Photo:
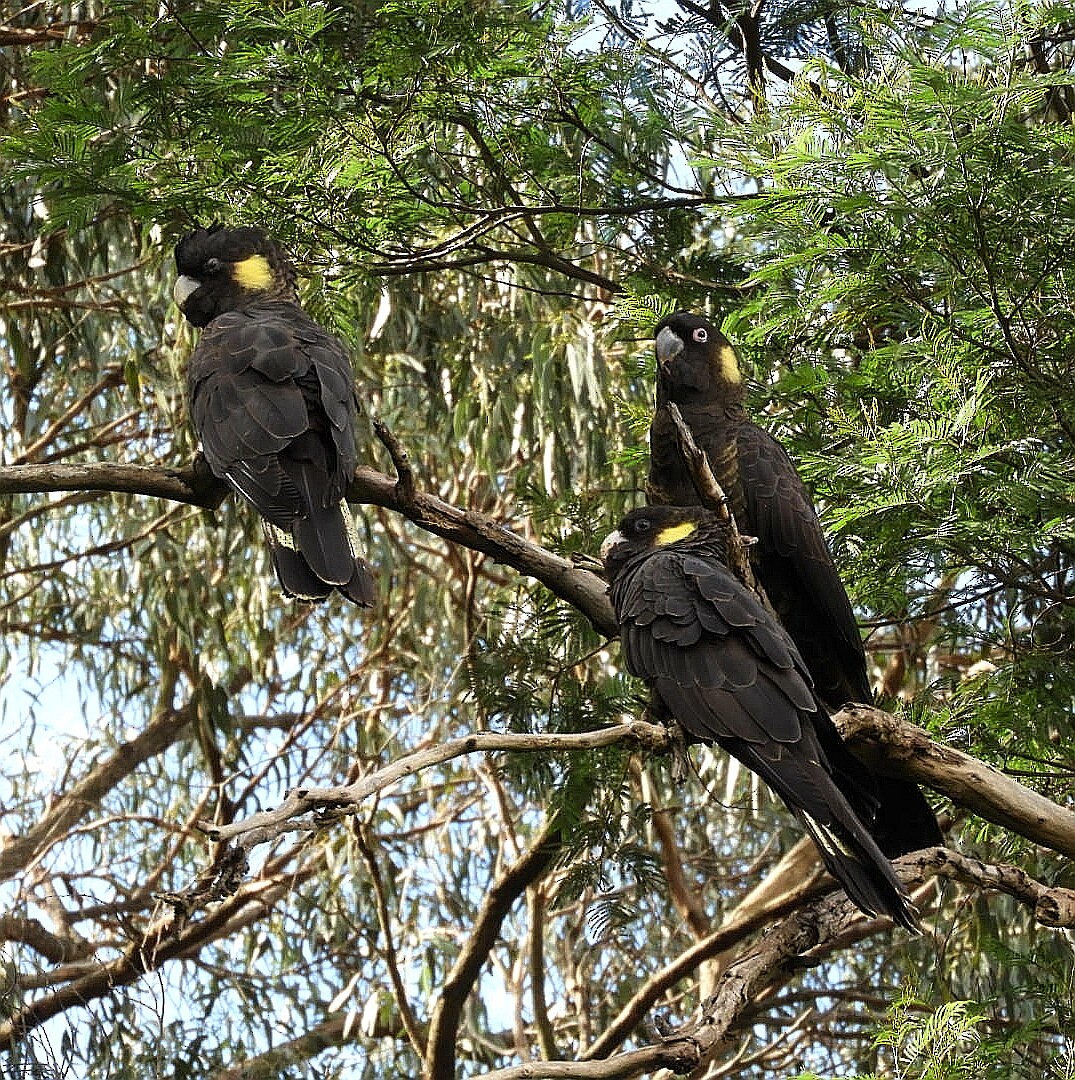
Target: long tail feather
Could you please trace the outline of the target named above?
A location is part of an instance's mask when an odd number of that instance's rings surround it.
[[[371,607],[376,598],[376,586],[370,566],[357,552],[357,538],[349,508],[342,502],[321,517],[322,531],[311,531],[305,527],[310,519],[296,523],[294,535],[267,522],[263,522],[265,533],[270,545],[274,567],[284,593],[295,598],[312,601],[324,600],[335,588],[361,607]],[[326,548],[332,549],[331,566],[326,557]],[[345,560],[339,556],[341,551],[346,553]]]
[[[889,916],[898,924],[914,932],[921,932],[917,911],[888,860],[864,828],[854,829],[855,834],[845,828],[837,829],[821,823],[801,811],[798,816],[816,843],[826,867],[837,880],[857,906],[867,914]]]

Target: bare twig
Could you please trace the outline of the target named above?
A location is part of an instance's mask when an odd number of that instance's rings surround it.
[[[697,443],[678,406],[673,402],[664,406],[673,424],[680,453],[702,505],[717,515],[724,525],[728,565],[737,578],[756,594],[771,614],[773,609],[751,566],[747,548],[748,540],[744,538],[737,526],[728,498],[713,473],[707,454]]]
[[[408,453],[388,426],[379,419],[375,419],[372,424],[374,432],[388,451],[397,475],[396,488],[403,505],[413,504],[416,487],[415,480]]]

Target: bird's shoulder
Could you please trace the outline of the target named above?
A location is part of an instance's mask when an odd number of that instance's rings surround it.
[[[258,303],[221,314],[204,329],[188,366],[188,376],[195,380],[215,374],[254,371],[274,382],[298,378],[315,370],[323,382],[351,381],[352,371],[348,350],[341,340],[321,326],[297,304],[285,301]]]
[[[706,554],[669,548],[651,552],[628,567],[615,584],[613,598],[622,619],[642,625],[665,619],[723,636],[737,627],[751,627],[766,620],[767,616],[759,601],[718,558]]]
[[[656,553],[616,581],[613,600],[620,618],[621,638],[628,670],[652,683],[670,710],[697,738],[736,738],[747,743],[796,742],[802,735],[802,716],[817,708],[809,676],[789,636],[752,593],[725,567],[714,559],[669,551]]]

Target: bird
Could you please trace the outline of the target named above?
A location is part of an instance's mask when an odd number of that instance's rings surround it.
[[[210,470],[256,509],[261,518],[276,573],[285,596],[306,601],[322,601],[336,591],[362,607],[372,606],[377,594],[372,570],[360,553],[354,520],[344,495],[357,463],[355,432],[358,403],[348,352],[342,342],[313,320],[299,304],[296,271],[282,247],[261,228],[214,226],[187,231],[173,248],[177,274],[172,297],[188,322],[203,331],[185,369],[189,414]]]
[[[807,667],[791,636],[754,594],[728,569],[725,525],[713,512],[701,507],[648,506],[629,512],[602,545],[601,552],[627,669],[649,685],[662,712],[674,717],[692,740],[717,744],[764,780],[793,812],[817,845],[824,863],[855,904],[868,915],[886,915],[908,930],[918,931],[918,914],[890,863],[868,828],[876,804],[871,776],[846,747],[812,685]]]
[[[679,310],[659,320],[655,330],[656,372],[656,409],[650,429],[650,465],[646,489],[648,503],[659,505],[697,505],[700,501],[678,447],[667,405],[675,403],[707,457],[741,533],[754,539],[748,550],[754,575],[797,648],[813,680],[816,695],[831,713],[847,703],[873,703],[865,652],[850,600],[837,570],[810,494],[785,449],[770,433],[749,419],[744,402],[745,387],[736,352],[727,338],[705,317]],[[879,799],[873,834],[890,856],[942,843],[935,815],[919,788],[906,780],[875,776]]]

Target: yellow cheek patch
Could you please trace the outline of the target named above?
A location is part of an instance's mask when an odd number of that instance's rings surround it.
[[[720,348],[718,359],[721,376],[726,383],[737,384],[742,382],[742,378],[735,352],[730,345],[725,345]]]
[[[691,521],[667,527],[659,532],[655,538],[656,544],[660,546],[673,544],[686,538],[696,531],[697,525]]]
[[[254,255],[234,265],[234,278],[242,289],[254,291],[267,289],[273,282],[272,270],[268,260],[263,255]]]

